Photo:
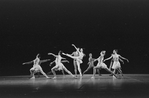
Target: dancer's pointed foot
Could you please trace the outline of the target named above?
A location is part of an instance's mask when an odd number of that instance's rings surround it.
[[[29,78],[31,79],[35,79],[34,75],[33,77]]]
[[[51,77],[46,77],[48,79]]]

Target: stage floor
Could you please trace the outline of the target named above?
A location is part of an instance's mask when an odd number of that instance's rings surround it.
[[[70,75],[66,75],[64,78],[62,75],[58,75],[57,79],[46,79],[45,77],[41,76],[39,78],[33,79],[29,79],[29,76],[1,76],[0,79],[0,98],[98,98],[145,98],[149,98],[149,74],[124,74],[124,77],[120,79],[117,79],[113,77],[108,74],[104,74],[101,76],[95,75],[97,76],[93,79],[91,78],[92,74],[89,74],[85,75],[81,78],[73,79]],[[53,78],[53,75],[49,76]]]

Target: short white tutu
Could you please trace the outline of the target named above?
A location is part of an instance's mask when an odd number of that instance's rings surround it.
[[[97,67],[102,68],[107,68],[107,65],[106,64],[102,62],[103,63],[98,63]]]
[[[120,63],[118,62],[114,62],[112,66],[112,70],[113,69],[121,68]]]
[[[38,72],[42,70],[41,66],[40,65],[36,65],[34,66],[29,70],[35,70],[33,71]]]

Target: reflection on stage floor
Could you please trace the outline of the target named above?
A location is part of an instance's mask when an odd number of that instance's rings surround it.
[[[0,79],[0,98],[10,98],[8,97],[15,98],[51,98],[49,97],[56,98],[77,98],[75,97],[84,98],[98,98],[96,97],[103,98],[133,98],[131,97],[140,98],[148,98],[149,96],[149,75],[147,74],[124,74],[124,77],[120,79],[116,79],[115,77],[111,76],[108,75],[110,74],[104,74],[101,76],[96,75],[95,79],[90,77],[93,75],[88,74],[86,76],[85,74],[82,78],[78,77],[77,79],[73,78],[69,75],[64,76],[62,75],[58,75],[57,79],[46,79],[45,77],[41,76],[35,79],[30,79],[29,76],[1,76]],[[52,75],[49,77],[53,77]]]

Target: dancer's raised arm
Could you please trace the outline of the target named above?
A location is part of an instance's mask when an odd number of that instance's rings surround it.
[[[22,63],[23,65],[26,64],[30,64],[34,62],[32,61],[27,62]]]
[[[79,48],[77,48],[73,43],[72,45],[79,53]]]
[[[58,56],[52,53],[48,53],[48,55],[54,55],[52,56],[56,57]]]
[[[69,61],[67,60],[63,60],[60,62],[68,62],[69,64]]]

